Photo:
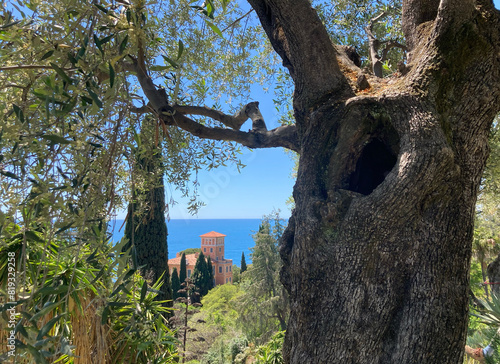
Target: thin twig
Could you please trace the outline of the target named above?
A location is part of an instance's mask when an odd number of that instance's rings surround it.
[[[253,9],[252,9],[245,14],[244,15],[237,19],[221,31],[223,32],[235,25],[235,24],[244,18],[248,15],[253,11],[255,10]]]
[[[53,66],[41,65],[19,65],[17,66],[8,66],[0,67],[0,71],[13,71],[17,70],[34,69],[48,69],[53,70]],[[72,68],[61,68],[65,71],[75,71],[78,69]]]

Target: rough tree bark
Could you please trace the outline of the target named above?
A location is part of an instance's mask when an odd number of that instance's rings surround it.
[[[403,0],[403,28],[411,55],[408,73],[394,82],[370,77],[370,92],[357,93],[353,80],[359,71],[340,48],[332,44],[326,30],[308,0],[249,0],[272,44],[295,82],[294,109],[296,125],[270,130],[238,131],[238,123],[245,112],[225,118],[211,110],[184,109],[167,103],[152,86],[140,51],[134,68],[154,111],[167,125],[176,125],[200,137],[233,140],[254,148],[283,146],[300,152],[298,176],[294,190],[295,208],[282,240],[281,254],[284,264],[282,279],[291,297],[291,313],[286,336],[284,354],[286,363],[402,363],[409,364],[462,363],[468,316],[468,277],[472,240],[474,209],[478,188],[488,152],[487,137],[493,118],[500,110],[500,16],[490,0]],[[186,114],[209,113],[230,128],[207,128],[190,119]]]

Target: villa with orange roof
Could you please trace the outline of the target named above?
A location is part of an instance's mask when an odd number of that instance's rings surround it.
[[[232,259],[225,259],[224,256],[225,243],[224,239],[226,235],[211,231],[211,232],[201,235],[201,250],[206,257],[210,256],[212,263],[212,267],[214,275],[214,285],[220,285],[233,282],[232,271]],[[194,270],[195,264],[200,253],[186,254],[186,263],[187,277],[190,277]],[[181,256],[178,252],[175,258],[167,260],[171,275],[174,267],[179,273],[180,269],[180,264]]]

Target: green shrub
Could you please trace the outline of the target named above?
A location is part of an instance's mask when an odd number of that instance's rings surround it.
[[[259,347],[258,351],[256,364],[280,364],[284,363],[282,353],[282,349],[285,335],[285,331],[279,331],[274,335],[268,343]]]

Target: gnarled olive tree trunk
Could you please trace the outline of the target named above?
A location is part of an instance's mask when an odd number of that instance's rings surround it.
[[[403,22],[410,51],[410,71],[406,76],[390,81],[371,78],[369,92],[359,93],[348,77],[357,70],[330,42],[325,30],[307,1],[250,0],[275,48],[288,68],[296,85],[294,102],[300,157],[298,176],[294,192],[296,206],[282,242],[281,254],[285,263],[281,278],[290,293],[292,305],[284,352],[288,363],[461,363],[467,326],[468,278],[476,197],[488,152],[487,139],[492,120],[500,108],[500,70],[499,15],[490,1],[456,0],[404,1]]]

